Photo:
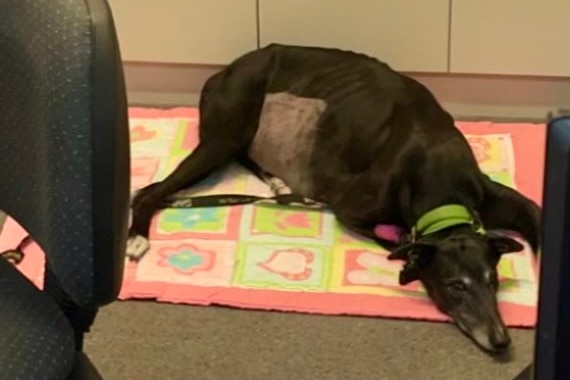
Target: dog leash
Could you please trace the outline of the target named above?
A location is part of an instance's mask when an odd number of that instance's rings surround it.
[[[327,208],[327,205],[296,194],[282,194],[271,197],[267,197],[239,194],[222,194],[199,196],[189,196],[178,194],[164,200],[158,209],[183,209],[198,208],[221,207],[255,204],[273,204],[290,207],[298,207],[317,210],[323,210]],[[386,234],[393,237],[394,240],[398,240],[399,245],[415,242],[419,237],[420,233],[416,225],[407,233],[403,230],[394,226],[379,226],[382,230],[387,228],[390,230],[383,233],[379,231],[377,235],[382,235]],[[23,249],[32,241],[31,236],[27,235],[15,249],[8,250],[0,253],[0,256],[17,265],[23,260]],[[471,213],[471,223],[476,231],[480,233],[484,233],[481,221],[477,213]]]
[[[296,194],[282,194],[271,197],[267,197],[238,194],[208,195],[204,196],[187,196],[179,193],[167,199],[161,204],[160,209],[182,209],[206,207],[221,207],[254,204],[274,204],[291,207],[297,207],[316,210],[324,210],[328,208],[327,205]],[[403,229],[392,225],[378,225],[374,231],[377,236],[387,241],[399,244],[404,244],[407,239],[413,239],[411,233],[405,233]]]
[[[217,194],[215,195],[195,196],[175,195],[164,200],[158,209],[180,209],[197,208],[234,206],[252,204],[274,204],[292,207],[300,207],[314,209],[324,209],[328,207],[324,204],[296,194],[282,194],[271,197],[267,197],[239,194]]]
[[[274,204],[291,207],[299,207],[320,210],[327,208],[325,204],[294,194],[282,194],[271,197],[267,197],[239,194],[220,194],[218,195],[192,196],[176,195],[166,199],[159,207],[159,209],[182,209],[197,208],[220,207],[234,206],[252,204]],[[23,260],[25,247],[32,242],[31,236],[27,234],[16,248],[0,252],[0,256],[7,260],[13,264],[17,265]]]

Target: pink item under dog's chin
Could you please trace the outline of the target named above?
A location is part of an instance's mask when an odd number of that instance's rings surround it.
[[[374,234],[380,239],[396,243],[398,243],[403,232],[402,228],[392,225],[377,225],[374,230]]]

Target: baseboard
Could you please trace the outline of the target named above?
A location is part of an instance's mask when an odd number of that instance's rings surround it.
[[[410,73],[410,75],[426,85],[444,106],[458,119],[476,119],[545,121],[548,113],[554,109],[570,107],[570,78],[550,78],[474,75],[450,75]],[[200,90],[207,78],[220,70],[222,66],[211,66],[166,64],[132,63],[127,62],[124,66],[130,105],[162,107],[194,106],[198,104]]]
[[[128,93],[129,105],[132,106],[166,108],[182,106],[189,107],[189,106],[193,107],[198,105],[200,96],[199,93],[169,92],[147,91],[133,91],[129,90]]]

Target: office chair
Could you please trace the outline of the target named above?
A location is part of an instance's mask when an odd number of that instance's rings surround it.
[[[45,277],[43,291],[39,290],[12,265],[0,256],[0,379],[21,380],[62,379],[100,379],[99,375],[82,351],[84,334],[88,331],[100,307],[116,299],[122,280],[128,218],[129,188],[129,152],[127,107],[120,53],[111,13],[106,0],[0,0],[0,208],[22,225],[46,253]]]
[[[561,109],[550,115],[547,127],[547,138],[543,201],[543,237],[540,276],[539,289],[538,320],[535,339],[534,361],[514,380],[565,380],[570,379],[570,317],[570,281],[568,275],[570,268],[570,205],[570,110]]]

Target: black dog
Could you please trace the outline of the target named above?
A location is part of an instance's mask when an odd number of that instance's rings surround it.
[[[509,334],[499,314],[496,297],[498,282],[496,267],[502,254],[523,250],[523,246],[515,240],[485,230],[511,230],[520,232],[536,253],[539,246],[540,209],[537,205],[514,190],[494,182],[481,172],[468,143],[454,125],[454,121],[423,85],[392,70],[389,66],[365,55],[332,49],[272,45],[243,56],[208,80],[202,92],[200,104],[200,145],[165,180],[142,189],[134,199],[129,255],[136,260],[148,247],[147,237],[151,218],[163,200],[176,192],[195,184],[218,168],[234,159],[259,173],[264,173],[283,180],[295,193],[327,204],[340,222],[350,229],[392,249],[390,258],[406,261],[399,281],[403,284],[420,279],[439,309],[450,316],[460,328],[481,347],[489,351],[503,350],[510,345]],[[400,225],[413,232],[409,242],[393,247],[375,235],[374,228],[380,224]]]

